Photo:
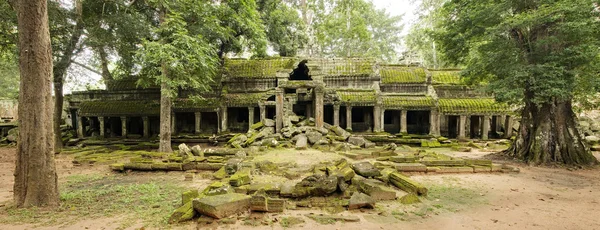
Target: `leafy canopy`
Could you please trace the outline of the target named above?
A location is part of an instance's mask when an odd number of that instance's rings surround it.
[[[511,0],[504,1],[486,0],[451,0],[443,6],[442,14],[444,19],[437,24],[435,37],[450,60],[457,64],[464,64],[468,67],[464,71],[465,76],[474,81],[489,81],[489,89],[501,100],[515,102],[522,100],[540,105],[556,100],[571,100],[581,95],[590,95],[598,86],[597,74],[599,73],[598,58],[600,54],[600,13],[594,0],[545,0],[533,1]]]

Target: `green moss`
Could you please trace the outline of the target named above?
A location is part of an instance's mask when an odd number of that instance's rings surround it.
[[[405,204],[410,204],[419,203],[421,202],[417,195],[413,194],[414,193],[410,193],[406,195],[405,195],[399,199],[400,203]]]
[[[424,68],[418,67],[396,66],[382,66],[380,70],[381,79],[382,83],[386,84],[395,83],[425,83],[427,77]]]
[[[241,59],[225,59],[224,67],[224,71],[225,75],[231,78],[272,78],[276,77],[277,71],[284,69],[293,69],[296,59],[290,58],[275,58],[271,59],[257,59],[253,60]]]
[[[97,115],[101,114],[114,115],[116,116],[121,115],[155,115],[159,114],[160,110],[160,105],[159,101],[145,100],[138,100],[136,101],[132,100],[128,101],[124,100],[120,100],[118,101],[87,101],[81,102],[80,107],[80,114],[85,116],[86,115]]]
[[[272,92],[258,92],[256,93],[236,93],[224,94],[223,97],[224,102],[228,105],[233,106],[247,106],[254,105],[258,104],[259,101],[264,101],[268,99],[270,97],[274,95],[274,93]]]
[[[432,78],[432,83],[435,84],[455,85],[462,84],[462,82],[460,78],[460,71],[456,70],[445,70],[443,71],[430,71]]]
[[[349,103],[369,103],[371,104],[376,103],[377,98],[376,96],[376,92],[372,90],[365,91],[355,90],[347,90],[343,91],[339,90],[336,94],[340,97],[341,101]]]
[[[213,108],[220,107],[221,103],[221,99],[214,97],[195,97],[191,98],[179,98],[174,100],[173,103],[173,109],[181,109],[202,108],[206,108],[208,107]]]
[[[505,104],[496,102],[493,98],[464,98],[462,99],[439,99],[439,108],[441,112],[446,113],[459,113],[470,114],[493,113],[506,113],[510,112],[510,108]]]

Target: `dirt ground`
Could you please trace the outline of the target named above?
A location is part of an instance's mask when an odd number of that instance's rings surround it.
[[[517,174],[465,174],[419,175],[413,176],[414,180],[421,182],[430,188],[430,195],[421,205],[403,206],[396,201],[381,202],[372,210],[344,211],[336,215],[359,216],[360,222],[337,222],[333,224],[321,224],[305,217],[304,223],[288,227],[303,229],[600,229],[598,218],[600,211],[600,168],[571,170],[559,168],[545,168],[531,167],[511,162],[521,168],[521,172]],[[241,220],[229,225],[221,224],[204,225],[193,222],[165,227],[180,229],[203,229],[207,227],[213,229],[282,229],[284,225],[272,223],[282,221],[287,217],[301,217],[309,213],[325,213],[319,210],[289,210],[282,214],[266,214],[255,217],[260,221],[268,220],[270,224],[244,225]],[[0,229],[119,229],[122,216],[114,217],[84,219],[68,225],[42,226],[27,224],[0,223]],[[4,211],[3,206],[9,205],[12,199],[13,177],[15,148],[0,148],[0,211]],[[78,174],[112,174],[106,165],[86,166],[73,166],[70,156],[57,155],[57,167],[59,175],[59,183],[64,183],[66,176]],[[297,158],[301,164],[305,164],[306,159],[317,158],[323,154],[333,154],[334,158],[338,156],[333,153],[321,153],[317,151],[305,151]],[[170,179],[183,181],[183,173],[169,173],[161,175],[166,179]],[[208,180],[198,179],[189,185],[205,186]],[[138,229],[145,226],[140,223],[135,223],[126,229]],[[466,155],[475,158],[487,154],[475,152]],[[289,159],[279,153],[273,153],[283,159]],[[137,175],[151,177],[151,173]],[[0,219],[8,213],[0,212]]]

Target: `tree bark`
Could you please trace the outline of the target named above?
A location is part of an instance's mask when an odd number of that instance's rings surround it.
[[[62,115],[64,98],[63,91],[64,77],[72,61],[71,61],[76,50],[78,41],[79,41],[83,31],[82,9],[81,0],[77,0],[76,5],[77,21],[72,34],[63,53],[58,62],[54,65],[53,70],[54,92],[55,97],[54,108],[54,118],[53,122],[55,146],[55,152],[60,152],[63,146],[62,139],[62,133],[60,127],[62,123]]]
[[[172,101],[171,96],[172,94],[170,85],[168,84],[169,76],[167,64],[163,62],[162,67],[162,74],[163,80],[161,81],[160,116],[160,131],[159,152],[172,152],[171,143],[171,113]],[[166,10],[162,8],[160,13],[159,18],[161,25],[164,21],[166,12]]]
[[[571,101],[563,101],[554,99],[551,103],[546,103],[540,106],[538,106],[528,101],[523,109],[521,121],[517,136],[512,146],[506,152],[508,155],[519,158],[532,165],[564,164],[573,165],[590,165],[598,163],[596,159],[592,154],[577,128],[577,119],[572,109]],[[531,97],[531,95],[526,95],[526,102]]]
[[[20,134],[18,138],[14,190],[14,199],[16,207],[49,206],[56,206],[59,202],[59,194],[57,184],[57,177],[54,158],[54,147],[52,119],[53,104],[51,95],[52,69],[52,55],[48,21],[47,0],[21,0],[18,4],[18,30],[20,55],[19,56],[21,80],[19,98],[19,123]]]
[[[107,54],[104,48],[104,46],[99,46],[97,49],[97,50],[99,54],[101,63],[102,71],[102,77],[105,83],[113,79],[113,78],[108,67],[108,63]]]

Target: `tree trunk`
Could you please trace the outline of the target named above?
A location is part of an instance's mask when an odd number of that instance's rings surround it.
[[[108,67],[108,63],[107,54],[104,48],[104,46],[99,46],[97,49],[99,54],[101,63],[102,71],[102,77],[105,83],[113,79],[113,78]]]
[[[172,94],[170,85],[168,84],[169,76],[167,64],[163,63],[162,66],[162,72],[163,78],[161,82],[160,120],[160,131],[159,152],[172,152],[171,143],[171,111],[172,103],[171,96]],[[159,19],[161,24],[164,22],[166,11],[165,9],[161,9],[161,11],[159,15]]]
[[[81,0],[76,0],[76,7],[77,21],[72,34],[63,53],[58,62],[54,64],[53,71],[54,91],[55,95],[53,125],[54,130],[55,152],[57,153],[61,151],[63,146],[62,139],[62,133],[60,127],[62,123],[62,115],[64,99],[63,91],[64,77],[72,61],[71,60],[76,52],[76,48],[82,34],[83,30],[82,9]]]
[[[172,101],[170,95],[170,87],[164,79],[161,85],[161,91],[160,114],[160,133],[159,152],[172,152],[171,143],[171,105]],[[163,67],[163,74],[167,76],[166,67]]]
[[[20,72],[21,76],[18,113],[20,134],[18,138],[14,190],[14,199],[16,207],[49,206],[58,206],[59,198],[57,183],[57,177],[54,158],[54,147],[52,119],[53,104],[51,95],[52,69],[52,55],[48,21],[47,0],[22,0],[17,3],[18,13],[18,31],[20,56]]]
[[[567,101],[553,100],[553,102],[537,106],[530,102],[525,105],[522,112],[522,117],[518,133],[514,143],[506,152],[509,155],[519,158],[532,165],[562,164],[575,165],[589,165],[598,163],[596,159],[592,154],[577,128],[577,121],[571,105],[571,101]]]

